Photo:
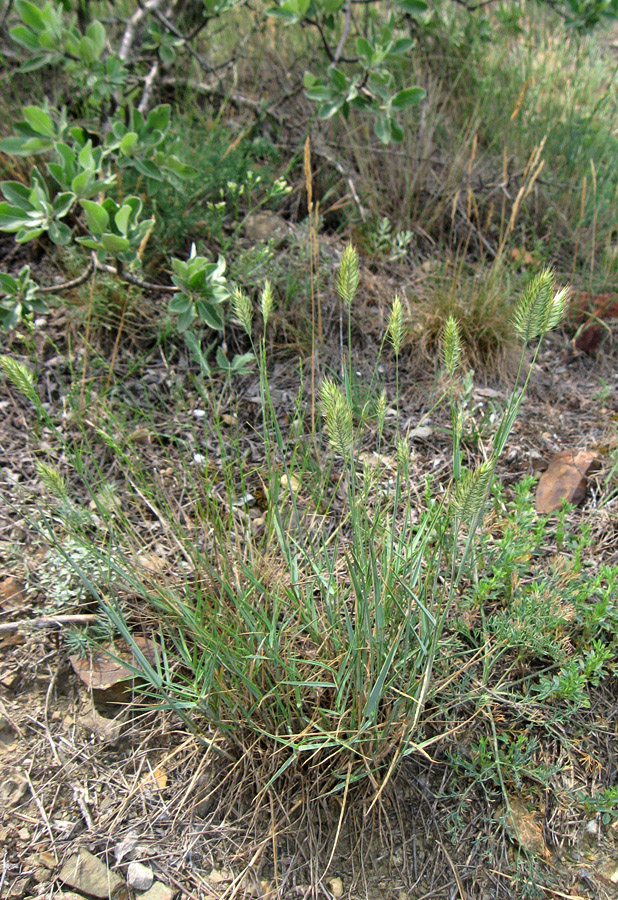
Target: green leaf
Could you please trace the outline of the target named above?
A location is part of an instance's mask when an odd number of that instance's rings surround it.
[[[165,132],[169,126],[171,114],[171,106],[168,104],[163,104],[151,110],[146,121],[146,129],[149,131],[159,130],[160,131]]]
[[[230,364],[221,346],[218,346],[216,354],[216,360],[217,364],[221,370],[225,372],[229,372],[230,368]]]
[[[53,243],[60,246],[69,244],[72,239],[72,234],[70,228],[64,223],[53,220],[50,223],[48,233]]]
[[[10,232],[14,232],[25,226],[28,221],[28,217],[24,211],[17,207],[13,207],[5,202],[0,202],[0,230]]]
[[[395,0],[398,6],[410,15],[416,15],[421,14],[427,11],[428,7],[426,0]]]
[[[334,67],[330,68],[330,81],[338,90],[343,91],[347,90],[348,83],[346,77],[344,73]]]
[[[141,174],[158,181],[162,181],[163,179],[160,171],[153,163],[148,160],[137,158],[131,158],[131,163]]]
[[[391,99],[391,106],[397,109],[402,109],[420,103],[424,98],[426,93],[425,90],[419,87],[412,87],[400,91]]]
[[[3,182],[0,186],[2,193],[7,201],[14,206],[26,211],[32,210],[32,205],[29,199],[30,193],[30,188],[20,182],[12,181],[7,182]]]
[[[86,189],[90,183],[92,176],[89,171],[82,171],[73,178],[71,182],[71,187],[72,191],[77,197],[86,196],[87,192]]]
[[[45,229],[43,228],[33,228],[31,229],[26,229],[18,233],[16,239],[16,243],[25,243],[29,241],[37,238],[44,233]]]
[[[95,20],[86,28],[86,35],[90,40],[94,46],[95,58],[99,59],[105,47],[106,39],[106,32],[104,27],[100,21]]]
[[[75,202],[75,195],[71,192],[65,192],[57,194],[52,204],[54,214],[57,218],[61,218],[67,214]]]
[[[345,103],[345,98],[342,97],[332,101],[321,105],[319,111],[319,117],[324,120],[327,120],[336,115]]]
[[[93,41],[84,35],[79,41],[77,45],[77,52],[82,62],[88,65],[95,61],[96,57],[96,49]]]
[[[10,35],[13,41],[19,45],[34,52],[38,50],[40,46],[38,41],[30,29],[23,25],[18,25],[10,30]]]
[[[29,156],[44,152],[50,149],[52,145],[52,141],[41,138],[33,138],[9,137],[0,141],[0,150],[10,155],[19,156]]]
[[[192,304],[191,307],[185,312],[180,315],[176,323],[176,327],[179,332],[183,332],[187,330],[195,318],[195,312]]]
[[[211,370],[204,353],[202,350],[200,342],[193,331],[187,331],[185,335],[185,342],[191,354],[200,367],[202,373],[207,377],[211,378]]]
[[[239,375],[247,375],[252,371],[255,360],[255,356],[251,351],[244,354],[236,354],[233,358],[230,367],[230,372]]]
[[[101,244],[105,250],[113,254],[128,250],[131,245],[129,239],[113,234],[105,233],[100,236]]]
[[[413,40],[406,38],[402,38],[397,40],[389,52],[389,55],[401,55],[409,52],[413,45]]]
[[[187,312],[194,305],[191,297],[183,293],[179,293],[173,295],[168,307],[170,313],[176,315],[181,315]]]
[[[126,236],[130,217],[133,211],[130,206],[125,204],[115,215],[114,219],[117,229],[121,234]]]
[[[97,241],[90,238],[78,237],[76,241],[83,246],[89,249],[97,251],[101,249],[101,244]]]
[[[109,216],[106,210],[99,204],[93,201],[83,199],[81,205],[84,211],[89,229],[94,235],[101,235],[107,228],[109,224]]]
[[[17,291],[18,287],[16,280],[9,274],[0,272],[0,288],[6,293],[13,293]]]
[[[24,117],[32,129],[38,134],[53,138],[56,132],[53,121],[49,115],[43,110],[35,106],[28,106],[23,109]]]
[[[193,291],[199,292],[204,289],[206,282],[206,271],[202,268],[191,273],[188,280],[188,286]]]
[[[374,49],[365,38],[359,37],[356,41],[356,48],[358,55],[365,57],[367,60],[371,60],[374,52]]]
[[[197,313],[201,320],[205,322],[208,326],[214,330],[223,330],[224,324],[222,314],[217,306],[204,300],[198,300],[195,305]]]
[[[162,44],[159,48],[159,56],[163,64],[169,66],[173,64],[175,59],[175,53],[173,48],[166,44]]]
[[[391,119],[390,122],[391,136],[391,140],[400,143],[403,139],[404,135],[402,130],[399,124],[395,119]]]
[[[296,24],[300,19],[298,14],[287,9],[280,8],[267,11],[267,16],[278,18],[282,20],[287,24]]]
[[[56,61],[56,58],[52,55],[48,53],[41,53],[43,54],[38,54],[26,62],[21,65],[19,71],[23,73],[27,73],[38,70],[44,66]]]
[[[16,0],[15,4],[15,8],[24,23],[35,29],[43,29],[45,26],[44,20],[38,7],[27,0]]]
[[[374,125],[375,134],[384,145],[390,143],[391,137],[390,120],[384,114],[380,114],[376,118]]]
[[[127,132],[122,139],[119,146],[120,152],[124,155],[131,155],[138,142],[139,138],[137,132]]]

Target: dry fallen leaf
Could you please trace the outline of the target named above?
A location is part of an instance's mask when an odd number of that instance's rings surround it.
[[[507,830],[513,839],[529,852],[547,858],[551,857],[543,839],[542,827],[536,812],[530,811],[523,801],[517,797],[511,797],[509,801],[510,810],[506,817],[505,822]]]
[[[598,454],[593,451],[580,451],[564,450],[553,457],[547,469],[540,478],[536,495],[536,510],[542,514],[548,514],[560,509],[563,500],[577,505],[583,499],[587,484],[587,474],[598,458]]]
[[[139,784],[140,788],[151,788],[155,787],[159,790],[163,790],[167,786],[168,776],[165,770],[162,766],[157,766],[155,769],[145,775],[141,780]]]
[[[69,657],[74,672],[89,689],[97,693],[98,699],[104,702],[121,702],[126,699],[135,677],[134,672],[123,660],[130,664],[135,664],[132,652],[127,643],[121,637],[112,644],[107,644],[95,649],[86,656],[73,655]],[[134,637],[135,643],[150,663],[154,663],[155,657],[154,644],[148,639],[139,635]]]

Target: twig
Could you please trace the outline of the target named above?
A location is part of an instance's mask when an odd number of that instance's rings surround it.
[[[38,289],[38,293],[47,294],[70,289],[78,286],[84,283],[92,273],[94,269],[112,274],[124,281],[135,285],[146,290],[169,293],[176,293],[178,289],[173,285],[163,285],[149,282],[134,275],[124,270],[120,271],[115,267],[101,262],[94,257],[81,275],[70,281],[50,286],[42,287]]]
[[[144,89],[139,103],[137,108],[139,112],[143,114],[147,108],[150,100],[154,83],[159,71],[159,61],[155,60],[152,65],[150,70],[144,81]]]
[[[85,624],[97,621],[99,617],[94,614],[65,614],[67,615],[49,616],[45,616],[33,619],[25,619],[17,621],[0,624],[0,633],[12,632],[22,629],[30,629],[61,628],[68,624]]]
[[[24,773],[25,777],[33,799],[50,838],[52,847],[56,856],[58,856],[54,834],[44,807],[42,802],[37,794],[30,777],[31,764],[29,771]]]
[[[5,31],[6,22],[11,11],[13,6],[13,0],[8,0],[8,2],[0,22],[0,31]]]
[[[139,7],[130,18],[123,35],[118,53],[119,58],[123,61],[127,61],[135,36],[136,29],[141,20],[146,16],[148,12],[154,12],[163,0],[148,0],[144,5]]]
[[[58,291],[67,290],[78,286],[84,283],[92,273],[94,268],[94,262],[91,260],[84,271],[77,277],[69,281],[54,285],[39,288],[37,292],[43,294],[52,293]]]
[[[115,275],[122,280],[135,285],[146,290],[150,290],[160,292],[175,293],[179,290],[175,285],[162,285],[149,282],[139,278],[124,270],[120,272],[113,266],[101,262],[97,260],[95,264],[96,269]]]
[[[334,64],[338,63],[342,55],[345,44],[349,35],[351,24],[351,17],[352,7],[351,0],[347,0],[345,12],[345,19],[341,37],[334,54]]]

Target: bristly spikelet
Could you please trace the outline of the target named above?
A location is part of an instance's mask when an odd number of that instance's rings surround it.
[[[545,334],[558,325],[564,315],[568,293],[568,289],[564,288],[554,293],[554,275],[550,269],[544,269],[530,281],[515,311],[513,318],[513,323],[516,330],[525,343]]]
[[[459,366],[461,355],[461,341],[458,323],[456,319],[450,314],[442,332],[441,346],[443,362],[445,368],[451,380]]]
[[[410,475],[410,466],[412,454],[411,448],[407,439],[399,436],[396,443],[396,459],[402,477],[404,481],[409,481]]]
[[[387,400],[386,391],[383,389],[376,403],[376,414],[378,430],[379,434],[382,434],[384,427],[387,408]]]
[[[44,487],[53,494],[61,499],[66,499],[67,495],[65,479],[56,468],[42,461],[36,461],[35,464],[38,475]]]
[[[494,473],[494,461],[490,459],[483,462],[476,469],[464,471],[458,483],[450,506],[451,510],[456,517],[463,520],[472,520],[481,510],[485,501]]]
[[[39,399],[34,386],[34,377],[26,365],[10,357],[4,356],[0,358],[0,366],[11,383],[25,396],[33,403],[37,404]]]
[[[248,336],[251,336],[252,329],[253,310],[251,300],[238,286],[234,286],[231,296],[231,301],[234,314],[244,329]]]
[[[348,244],[343,252],[336,285],[337,292],[345,305],[350,308],[356,294],[359,282],[358,254],[356,249],[352,244]]]
[[[400,351],[404,336],[403,309],[401,299],[399,295],[395,295],[392,306],[387,332],[394,349],[396,356],[398,356]]]
[[[271,283],[269,279],[265,279],[264,286],[261,294],[260,301],[261,310],[264,326],[266,329],[273,305],[273,295]]]
[[[353,443],[353,425],[352,412],[344,395],[331,379],[325,378],[322,384],[321,393],[321,404],[329,442],[337,454],[347,456],[351,451]]]

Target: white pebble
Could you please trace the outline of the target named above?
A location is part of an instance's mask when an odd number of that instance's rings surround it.
[[[135,890],[146,891],[152,886],[154,879],[153,871],[150,867],[138,862],[131,862],[128,867],[127,874],[127,881],[130,887]]]

